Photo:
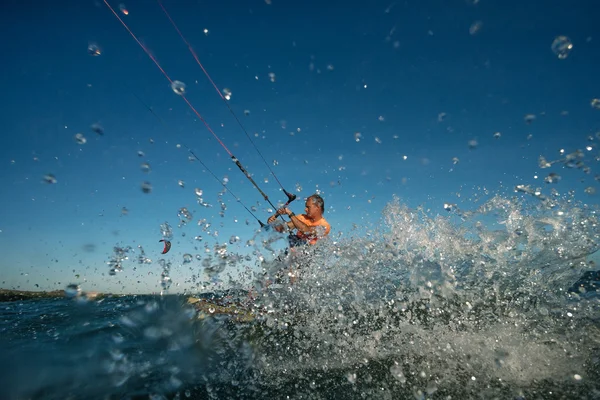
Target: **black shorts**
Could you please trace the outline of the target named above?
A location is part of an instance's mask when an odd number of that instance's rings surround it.
[[[304,239],[302,239],[295,235],[291,234],[288,237],[289,248],[290,247],[291,248],[303,246],[307,246],[308,242]]]

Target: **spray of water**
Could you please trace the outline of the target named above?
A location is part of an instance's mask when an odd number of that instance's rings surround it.
[[[257,342],[265,360],[264,369],[273,381],[284,387],[290,380],[281,377],[292,371],[295,376],[314,376],[315,371],[345,371],[352,386],[376,379],[381,383],[398,385],[412,393],[427,395],[442,389],[471,388],[479,393],[494,382],[502,389],[527,387],[544,380],[568,384],[588,378],[592,356],[600,341],[597,324],[600,307],[596,298],[585,299],[582,293],[568,293],[568,289],[582,272],[591,268],[587,258],[597,250],[600,242],[596,211],[570,200],[510,199],[497,195],[473,211],[430,217],[420,210],[411,210],[396,199],[384,209],[382,225],[363,238],[325,244],[313,254],[311,264],[302,273],[302,281],[277,293],[264,291],[262,307],[276,311],[267,314],[265,325],[275,332]],[[366,372],[373,362],[383,368],[377,378]],[[277,357],[285,349],[286,357]]]

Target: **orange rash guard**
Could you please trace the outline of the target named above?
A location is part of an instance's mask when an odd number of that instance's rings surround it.
[[[299,220],[305,224],[310,227],[324,227],[322,228],[318,228],[316,234],[306,234],[298,229],[296,235],[299,239],[304,240],[308,243],[312,245],[316,244],[318,240],[324,237],[330,233],[331,227],[329,223],[323,218],[317,221],[313,221],[309,219],[306,215],[302,214],[303,215],[295,215]]]

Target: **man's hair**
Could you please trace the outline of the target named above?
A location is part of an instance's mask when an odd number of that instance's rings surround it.
[[[308,199],[312,199],[313,202],[318,205],[321,210],[322,213],[324,213],[324,208],[325,206],[323,198],[319,195],[318,194],[314,194],[310,196],[309,195]]]

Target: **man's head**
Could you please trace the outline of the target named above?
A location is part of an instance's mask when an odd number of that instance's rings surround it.
[[[307,198],[305,205],[305,211],[308,217],[313,218],[319,218],[323,215],[324,211],[324,201],[321,196],[317,194],[313,194]]]

